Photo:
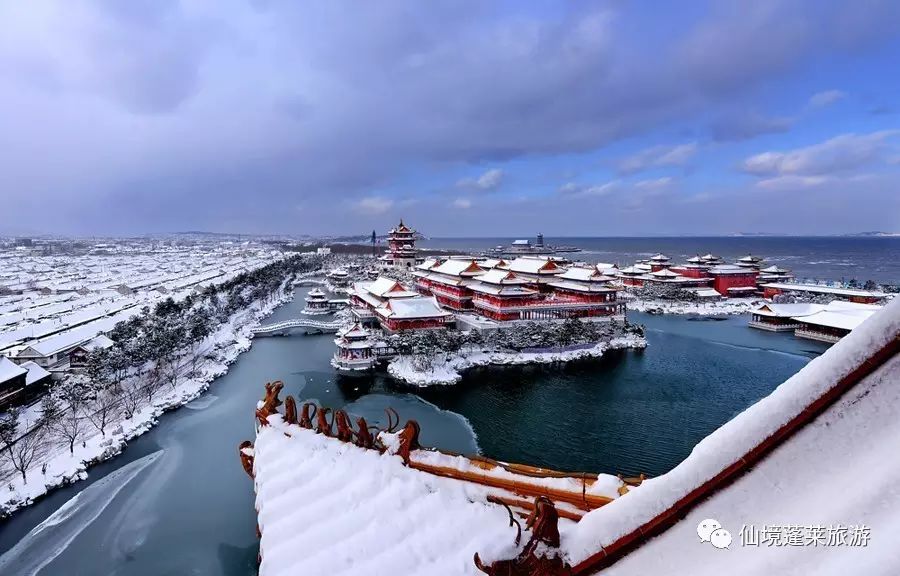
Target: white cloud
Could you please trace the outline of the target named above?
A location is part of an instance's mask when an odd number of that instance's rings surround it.
[[[761,177],[773,177],[783,175],[797,175],[812,176],[852,170],[882,160],[887,147],[885,141],[899,132],[895,130],[860,135],[856,134],[844,134],[814,145],[787,151],[768,151],[746,158],[741,166],[743,171]]]
[[[844,91],[833,89],[819,92],[810,97],[808,104],[812,107],[819,108],[826,107],[837,102],[838,101],[844,99],[847,95]]]
[[[573,182],[569,182],[561,186],[557,191],[561,194],[576,197],[596,197],[608,195],[622,188],[622,183],[618,180],[614,180],[603,184],[591,185],[584,185]]]
[[[641,151],[620,161],[619,170],[624,173],[632,173],[652,168],[670,166],[681,166],[685,164],[696,154],[698,147],[696,141],[673,146],[655,146]]]
[[[496,190],[502,183],[504,172],[500,169],[495,168],[487,171],[476,179],[468,178],[461,179],[457,183],[457,187],[464,188],[476,189],[484,191]]]
[[[357,212],[368,215],[377,215],[384,214],[394,206],[394,200],[380,196],[370,196],[359,199],[355,202],[353,207]]]
[[[461,209],[467,209],[471,208],[472,204],[471,199],[461,197],[456,199],[453,203],[454,206]]]
[[[784,175],[763,179],[757,182],[756,186],[769,190],[792,190],[812,188],[822,185],[831,181],[831,178],[824,176],[808,176]]]
[[[673,178],[669,177],[660,177],[662,178],[643,180],[639,181],[634,184],[635,189],[643,191],[658,191],[669,187],[673,182]]]

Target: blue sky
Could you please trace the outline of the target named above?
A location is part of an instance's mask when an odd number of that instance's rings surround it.
[[[260,233],[346,234],[385,229],[402,216],[430,236],[519,235],[540,230],[549,235],[726,234],[740,232],[823,234],[900,229],[900,89],[900,3],[885,1],[548,2],[396,1],[363,4],[339,1],[221,0],[107,1],[81,3],[0,1],[0,188],[3,192],[0,233],[125,234],[195,230]]]

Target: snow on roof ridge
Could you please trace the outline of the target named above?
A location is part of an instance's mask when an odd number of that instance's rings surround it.
[[[794,430],[784,431],[805,417],[804,411],[831,398],[841,387],[855,384],[854,376],[861,370],[874,370],[872,358],[880,354],[895,355],[900,337],[900,299],[895,299],[819,357],[814,359],[770,394],[742,412],[699,442],[685,460],[668,473],[646,481],[626,497],[585,515],[573,530],[563,535],[562,545],[573,565],[600,560],[609,551],[617,551],[646,537],[643,531],[659,522],[664,525],[669,514],[676,516],[696,499],[707,496],[742,468],[738,462],[752,463],[766,451],[761,448],[777,434],[782,435],[775,443],[786,440]],[[814,409],[808,418],[816,417]],[[705,495],[697,493],[707,488]]]

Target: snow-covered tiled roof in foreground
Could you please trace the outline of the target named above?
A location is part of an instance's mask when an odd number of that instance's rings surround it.
[[[623,545],[624,537],[649,529],[655,521],[665,521],[667,513],[678,515],[685,501],[708,489],[713,495],[656,539],[607,569],[604,574],[730,574],[900,574],[900,558],[895,543],[900,505],[900,462],[895,451],[900,442],[900,364],[897,359],[897,344],[900,337],[900,299],[896,299],[768,395],[702,440],[684,461],[667,474],[648,480],[624,497],[592,512],[560,536],[573,566]],[[767,549],[740,546],[741,524],[866,524],[874,535],[866,548],[851,547]],[[831,407],[776,448],[733,484],[719,484],[764,446],[802,420],[807,408],[850,385],[848,391]],[[696,532],[698,519],[715,518],[732,533],[731,550],[718,550],[699,542]],[[883,366],[853,387],[854,376],[879,362]]]
[[[900,465],[895,450],[900,444],[900,356],[895,358],[855,387],[851,392],[742,478],[690,512],[684,520],[601,573],[605,576],[628,576],[638,574],[687,574],[700,576],[789,575],[843,576],[850,574],[900,574],[900,556],[895,543],[900,507]],[[866,546],[768,546],[741,546],[740,530],[744,524],[759,529],[767,525],[825,526],[825,538],[829,539],[828,526],[868,526],[871,536]],[[706,518],[714,518],[730,531],[733,541],[728,550],[717,550],[709,544],[700,544],[695,527]]]
[[[366,576],[397,575],[480,575],[473,562],[473,553],[478,552],[484,560],[514,556],[514,528],[510,528],[506,509],[486,503],[486,490],[481,486],[426,474],[404,466],[399,456],[382,455],[376,450],[366,450],[293,426],[287,426],[273,415],[271,425],[260,428],[255,444],[255,476],[261,555],[260,576],[311,574]]]

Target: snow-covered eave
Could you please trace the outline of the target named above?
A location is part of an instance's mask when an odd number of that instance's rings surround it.
[[[586,515],[571,533],[564,535],[561,548],[567,553],[576,574],[592,573],[613,563],[650,538],[672,526],[690,509],[739,477],[820,414],[860,381],[897,354],[900,349],[900,301],[894,301],[869,319],[821,356],[815,359],[771,393],[702,440],[681,464],[668,473],[647,481],[627,496]]]

